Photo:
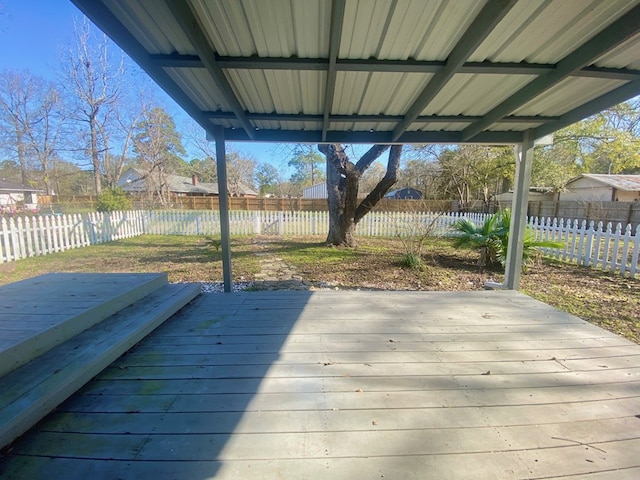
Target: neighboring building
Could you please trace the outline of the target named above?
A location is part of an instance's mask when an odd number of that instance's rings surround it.
[[[199,182],[198,177],[195,175],[190,178],[177,175],[166,175],[164,180],[168,185],[168,189],[170,193],[180,196],[218,196],[219,194],[217,183]],[[148,183],[155,181],[151,177],[147,177],[145,173],[140,170],[133,168],[128,168],[122,175],[118,181],[117,185],[125,191],[131,193],[139,193],[146,192],[153,188],[153,183],[150,189]],[[233,196],[248,197],[257,197],[257,192],[244,185],[239,185],[238,192]]]
[[[304,188],[302,192],[302,199],[324,199],[328,198],[327,187],[326,181],[309,187]],[[411,188],[403,188],[388,192],[385,196],[385,198],[396,199],[422,199],[423,195],[421,191]],[[364,197],[367,192],[359,192],[359,197]]]
[[[423,193],[416,189],[408,187],[404,188],[398,189],[388,192],[385,196],[385,198],[390,199],[423,199]]]
[[[327,187],[326,182],[322,182],[314,185],[310,187],[303,188],[302,193],[302,199],[324,199],[328,198]]]
[[[529,187],[528,200],[531,201],[554,201],[558,199],[557,195],[551,187]],[[492,199],[498,206],[498,208],[510,208],[511,206],[514,194],[513,190],[493,196]]]
[[[22,210],[34,212],[38,210],[37,198],[37,194],[40,190],[25,186],[19,183],[0,179],[0,214],[5,212],[12,213]]]
[[[559,200],[563,201],[567,200],[582,201],[612,201],[629,202],[640,201],[640,175],[618,175],[596,174],[583,174],[569,181],[565,187],[566,191],[560,193]]]

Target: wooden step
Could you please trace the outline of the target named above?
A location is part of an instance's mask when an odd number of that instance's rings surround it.
[[[200,293],[200,286],[196,284],[170,284],[155,291],[99,323],[57,346],[30,362],[12,371],[0,379],[0,449],[25,432],[96,375],[161,324]]]
[[[23,365],[129,305],[143,298],[150,293],[168,284],[167,275],[162,273],[125,273],[113,274],[79,273],[49,273],[0,287],[0,376],[5,374]]]

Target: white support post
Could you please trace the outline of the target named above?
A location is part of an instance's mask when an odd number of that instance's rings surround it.
[[[226,149],[223,127],[215,127],[214,136],[216,148],[217,180],[218,184],[220,221],[222,262],[223,272],[224,292],[232,292],[232,287],[231,254],[230,247],[229,205],[227,192]]]
[[[523,242],[525,233],[528,204],[528,194],[530,185],[534,146],[533,130],[529,130],[523,133],[523,143],[516,148],[516,169],[515,188],[511,210],[511,220],[504,282],[503,289],[518,290],[522,268]]]

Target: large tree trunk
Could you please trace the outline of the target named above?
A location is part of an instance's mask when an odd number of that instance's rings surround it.
[[[355,164],[349,160],[341,145],[335,144],[321,144],[317,147],[325,155],[327,164],[327,185],[329,216],[329,230],[326,242],[331,245],[352,247],[356,247],[355,228],[357,224],[375,205],[395,182],[400,159],[401,145],[392,147],[389,157],[387,172],[384,177],[362,203],[358,206],[358,187],[361,174],[390,146],[386,145],[375,145]]]

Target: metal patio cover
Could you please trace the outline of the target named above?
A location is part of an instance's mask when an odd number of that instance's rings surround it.
[[[111,0],[71,0],[122,48],[210,134],[222,132],[226,141],[327,142],[354,143],[521,143],[525,130],[537,138],[640,94],[640,0]]]

